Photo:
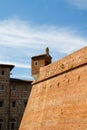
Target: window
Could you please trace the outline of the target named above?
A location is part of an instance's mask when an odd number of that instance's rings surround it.
[[[16,105],[16,101],[12,101],[12,107],[15,107]]]
[[[0,101],[0,107],[3,107],[3,101]]]
[[[2,127],[3,121],[4,120],[0,119],[0,130],[2,130]]]
[[[34,61],[34,66],[38,66],[38,61]]]
[[[11,124],[11,130],[14,129],[15,123],[13,121]]]
[[[11,119],[10,122],[10,130],[15,130],[15,126],[16,120],[15,119]]]
[[[4,75],[4,70],[2,70],[2,75]]]
[[[27,101],[24,102],[24,107],[26,107],[27,103]]]

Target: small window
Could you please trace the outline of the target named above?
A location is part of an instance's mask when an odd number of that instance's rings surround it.
[[[26,107],[27,103],[27,101],[24,102],[24,107]]]
[[[0,121],[0,130],[2,129],[2,123]]]
[[[0,101],[0,107],[3,107],[3,101]]]
[[[34,66],[38,66],[38,61],[34,61]]]
[[[14,119],[13,118],[10,122],[10,130],[15,130],[15,126],[16,120]]]
[[[15,126],[14,128],[15,124],[13,121],[11,124],[11,130],[14,130]]]
[[[0,130],[2,130],[2,127],[3,121],[4,120],[0,119]]]
[[[5,70],[2,70],[2,74],[3,76],[5,72],[3,71]]]
[[[12,103],[12,107],[15,107],[16,105],[16,101],[13,101]]]

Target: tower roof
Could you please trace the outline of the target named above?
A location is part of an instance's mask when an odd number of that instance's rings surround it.
[[[40,54],[42,55],[37,55],[32,57],[32,59],[39,58],[37,59],[41,58],[48,57],[48,55],[46,54]],[[49,55],[49,56],[51,59],[52,57]]]
[[[49,50],[48,46],[45,50],[45,53],[43,54],[33,56],[32,59],[36,59],[37,58],[38,59],[46,57],[48,57],[52,58],[49,54]]]
[[[10,72],[14,67],[16,65],[6,64],[0,64],[0,67],[6,67],[10,68]]]

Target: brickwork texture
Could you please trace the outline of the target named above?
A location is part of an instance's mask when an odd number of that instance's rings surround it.
[[[11,65],[4,65],[0,64],[0,130],[18,130],[19,128],[20,123],[25,109],[28,98],[30,94],[32,88],[31,83],[31,81],[28,81],[16,79],[10,78],[10,73],[11,67],[14,67]]]
[[[87,47],[84,48],[72,54],[65,57],[64,58],[49,65],[40,69],[40,76],[38,80],[34,82],[33,83],[32,91],[23,117],[22,120],[19,130],[87,130]]]

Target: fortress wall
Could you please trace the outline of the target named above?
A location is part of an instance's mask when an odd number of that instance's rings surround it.
[[[87,63],[87,47],[85,47],[81,49],[63,58],[47,66],[43,67],[41,67],[40,72],[40,76],[37,82],[43,80],[47,79],[56,75],[59,75],[67,71],[69,71],[75,68],[85,64]]]
[[[79,67],[71,69],[69,70],[71,71],[67,71],[63,72],[64,70],[61,70],[63,73],[59,74],[61,75],[56,75],[47,79],[41,75],[43,77],[40,77],[38,81],[35,83],[34,83],[30,97],[22,120],[21,125],[19,130],[87,130],[87,73],[86,56],[86,52],[87,48],[85,48],[81,50],[69,56],[71,56],[75,58],[75,54],[80,53],[77,55],[83,56],[82,60],[80,62],[77,58],[77,63],[74,65]],[[50,65],[51,67],[45,67],[41,69],[41,74],[42,72],[45,76],[47,70],[50,70],[52,66],[56,65],[58,62],[58,61]],[[67,60],[67,58],[70,60],[68,61],[72,60],[71,58],[67,57],[65,57],[65,58],[59,61],[59,63],[65,59]],[[44,81],[41,82],[41,78],[43,80],[44,78]],[[83,54],[84,52],[84,56]]]

